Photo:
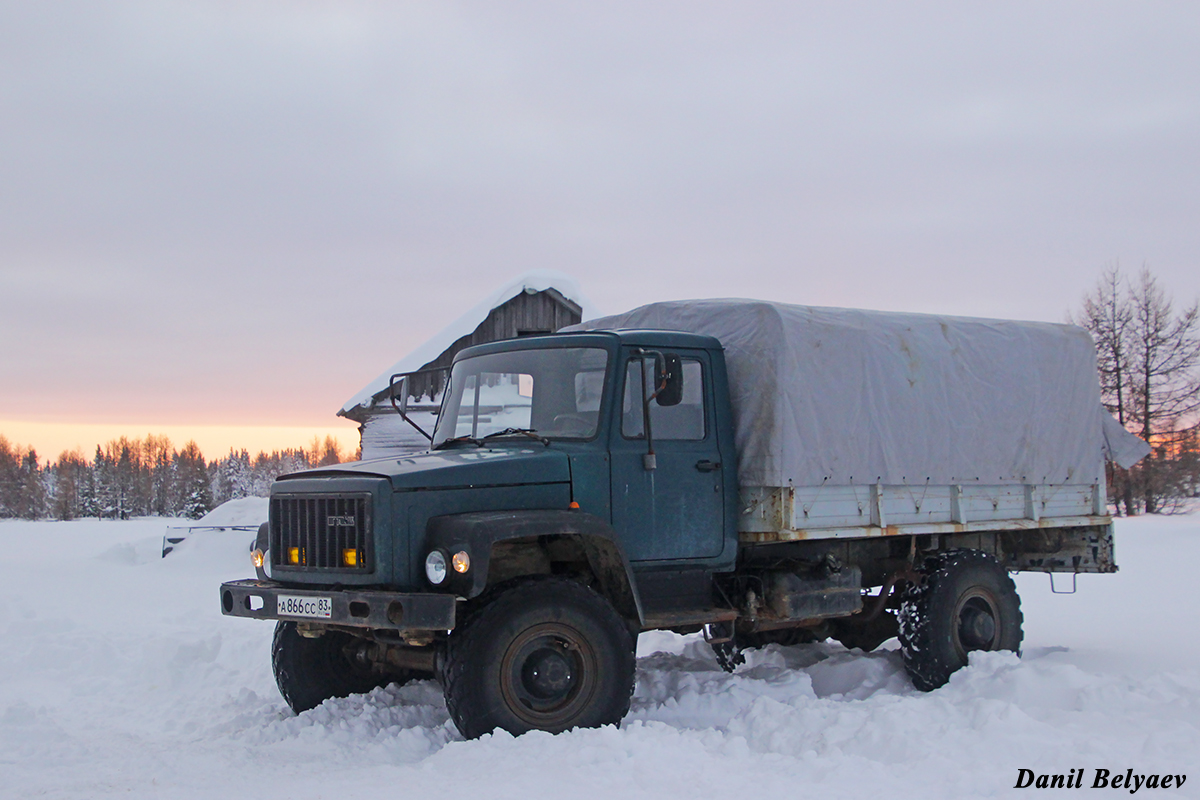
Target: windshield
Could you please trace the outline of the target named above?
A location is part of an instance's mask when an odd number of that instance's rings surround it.
[[[453,365],[446,398],[433,438],[432,446],[436,447],[455,439],[482,439],[490,435],[498,437],[511,430],[514,436],[522,436],[521,431],[530,431],[549,439],[589,439],[597,433],[600,403],[608,362],[608,351],[594,347],[575,347],[517,350],[465,359]]]

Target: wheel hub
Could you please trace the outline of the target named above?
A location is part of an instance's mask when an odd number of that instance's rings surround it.
[[[956,630],[958,645],[963,653],[979,650],[993,650],[998,646],[997,635],[999,628],[997,621],[997,611],[991,599],[980,594],[965,598],[960,604],[957,618],[958,622]]]
[[[534,697],[545,700],[566,694],[574,684],[572,665],[561,648],[545,647],[537,650],[529,655],[522,669],[521,681],[525,689]]]
[[[508,648],[501,662],[501,691],[510,710],[532,727],[553,730],[568,727],[589,702],[596,688],[596,656],[591,646],[576,629],[560,623],[543,623],[527,630],[515,639]]]

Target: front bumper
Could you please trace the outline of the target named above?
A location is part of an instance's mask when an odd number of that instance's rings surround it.
[[[454,628],[456,600],[454,595],[426,593],[399,593],[379,591],[337,590],[320,590],[293,588],[272,581],[247,579],[223,583],[221,587],[222,614],[232,616],[404,631],[447,631]],[[309,598],[330,598],[332,615],[326,619],[278,614],[278,595]]]

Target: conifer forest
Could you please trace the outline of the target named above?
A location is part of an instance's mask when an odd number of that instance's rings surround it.
[[[146,516],[199,518],[213,508],[231,499],[266,495],[277,475],[346,461],[334,438],[314,439],[310,446],[258,454],[252,458],[246,449],[232,450],[223,458],[208,462],[193,441],[176,450],[168,438],[151,434],[142,439],[121,437],[98,447],[90,458],[79,451],[64,452],[54,461],[41,461],[34,448],[11,443],[0,433],[0,518],[53,519],[97,518],[122,519]]]

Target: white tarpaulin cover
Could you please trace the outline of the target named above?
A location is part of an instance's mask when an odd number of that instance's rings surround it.
[[[720,299],[655,303],[621,314],[587,321],[571,329],[630,328],[687,331],[716,336],[725,347],[742,486],[1010,483],[1091,484],[1103,481],[1103,457],[1136,461],[1145,443],[1104,425],[1093,344],[1085,330],[1070,325],[800,306],[750,300]]]

